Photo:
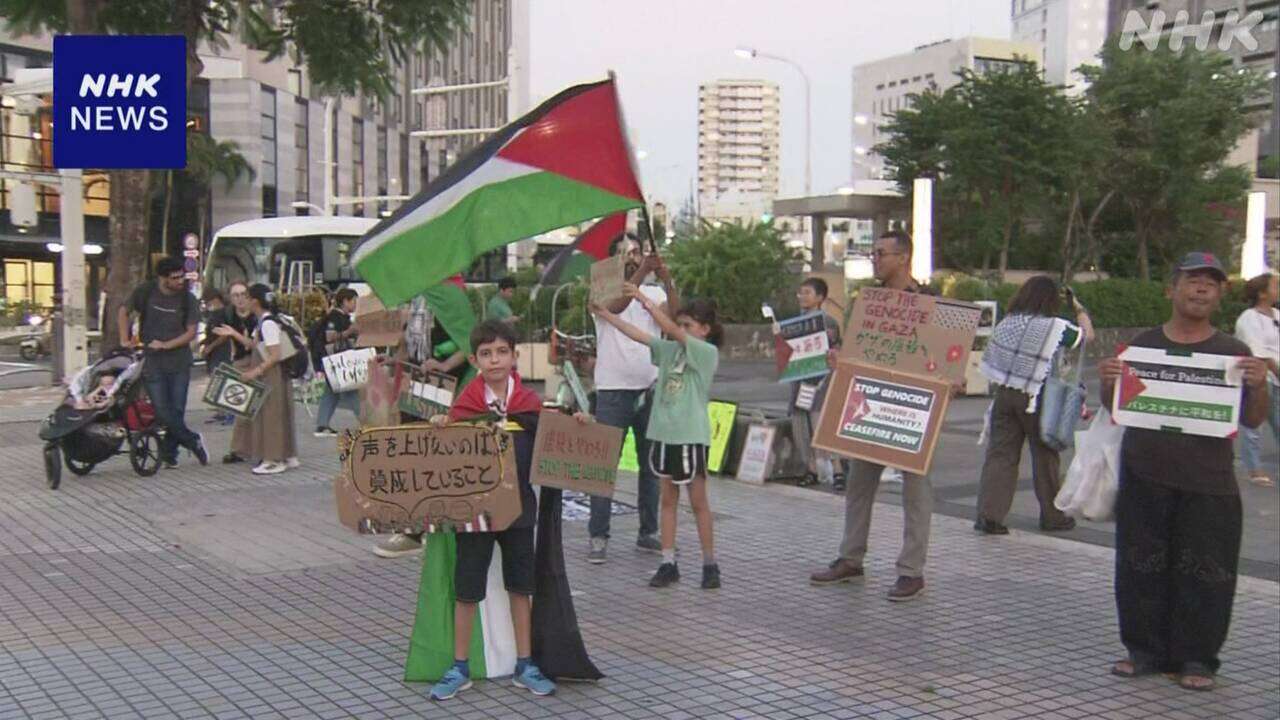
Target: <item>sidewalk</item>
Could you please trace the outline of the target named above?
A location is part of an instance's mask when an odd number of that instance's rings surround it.
[[[430,703],[426,687],[400,682],[420,567],[413,560],[380,561],[367,552],[372,539],[348,533],[334,518],[330,480],[337,466],[331,443],[302,435],[302,470],[268,478],[253,477],[244,465],[200,467],[184,456],[182,468],[143,480],[133,475],[125,458],[115,458],[84,478],[66,477],[59,492],[45,490],[35,423],[10,422],[0,453],[0,663],[0,718],[492,718],[1115,718],[1275,718],[1280,715],[1280,589],[1272,582],[1242,577],[1218,692],[1186,693],[1162,677],[1125,682],[1106,673],[1120,653],[1111,590],[1112,552],[1105,548],[1021,532],[1002,538],[975,537],[967,520],[935,517],[926,597],[901,606],[885,601],[901,536],[900,511],[891,505],[878,505],[865,583],[826,588],[809,587],[806,575],[832,558],[840,535],[843,500],[805,489],[711,481],[724,589],[708,592],[697,589],[697,543],[691,516],[683,516],[680,539],[687,578],[675,588],[656,592],[645,586],[657,558],[632,550],[636,516],[618,517],[608,565],[587,566],[585,521],[565,522],[567,562],[586,645],[607,678],[597,684],[564,684],[554,698],[537,699],[501,681],[483,682],[443,706]],[[206,435],[214,458],[225,452],[230,432],[221,428]],[[619,498],[630,501],[634,480],[626,478]]]

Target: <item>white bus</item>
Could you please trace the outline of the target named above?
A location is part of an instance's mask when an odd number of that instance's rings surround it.
[[[295,261],[310,261],[315,283],[333,289],[359,280],[350,262],[350,256],[360,237],[377,223],[377,219],[346,216],[287,216],[243,221],[226,226],[216,232],[208,252],[202,279],[206,287],[226,288],[231,282],[264,283],[278,288],[288,279],[287,274]]]

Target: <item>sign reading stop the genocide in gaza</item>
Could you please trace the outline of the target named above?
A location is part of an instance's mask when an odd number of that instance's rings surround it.
[[[958,382],[964,380],[968,358],[982,313],[982,308],[974,304],[884,288],[871,287],[860,290],[840,353],[841,359],[857,363],[890,367],[900,372],[944,378]]]

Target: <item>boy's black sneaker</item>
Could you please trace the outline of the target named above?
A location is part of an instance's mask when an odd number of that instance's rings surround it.
[[[661,588],[667,587],[679,580],[679,571],[676,563],[662,563],[657,571],[649,583],[650,587]]]
[[[721,582],[720,571],[717,564],[703,565],[702,574],[701,589],[717,589],[721,587]]]
[[[208,465],[209,457],[204,441],[203,435],[197,432],[196,437],[196,443],[194,448],[192,448],[192,452],[198,461],[200,465],[204,466]]]

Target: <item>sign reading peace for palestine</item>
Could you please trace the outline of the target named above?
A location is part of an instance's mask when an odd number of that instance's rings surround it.
[[[1242,400],[1241,375],[1235,369],[1238,357],[1203,353],[1173,354],[1163,349],[1127,347],[1118,356],[1124,363],[1124,370],[1112,400],[1111,416],[1116,423],[1125,426],[1217,437],[1233,437],[1237,431]]]

